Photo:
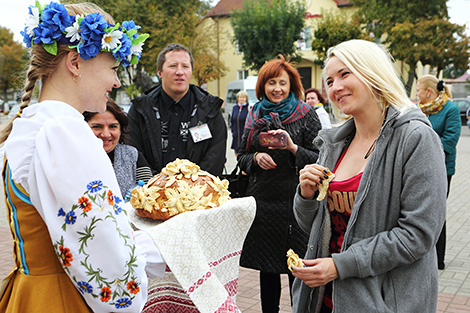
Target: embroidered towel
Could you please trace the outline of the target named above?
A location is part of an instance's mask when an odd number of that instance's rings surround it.
[[[238,280],[239,260],[244,240],[254,218],[256,210],[256,203],[253,197],[230,199],[221,206],[214,209],[187,212],[173,217],[165,222],[161,222],[140,218],[133,209],[130,214],[132,220],[137,227],[148,232],[156,244],[171,271],[161,278],[149,282],[149,298],[146,306],[148,310],[144,309],[144,313],[163,312],[157,309],[157,298],[161,299],[161,310],[168,306],[168,299],[172,299],[174,306],[181,305],[180,312],[196,312],[190,309],[185,298],[188,296],[201,313],[230,312],[240,312],[235,303]],[[180,286],[175,286],[173,274]],[[165,295],[164,288],[168,288]]]

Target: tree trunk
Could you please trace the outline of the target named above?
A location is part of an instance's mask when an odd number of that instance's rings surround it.
[[[412,87],[414,80],[416,76],[416,64],[409,66],[408,77],[407,82],[405,86],[406,92],[409,98],[410,96]]]

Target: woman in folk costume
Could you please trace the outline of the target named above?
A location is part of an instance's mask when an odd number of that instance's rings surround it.
[[[428,118],[431,123],[434,130],[439,136],[445,153],[445,159],[447,175],[447,197],[450,190],[450,185],[452,177],[455,172],[456,148],[461,132],[461,127],[460,110],[458,106],[451,101],[452,97],[449,86],[445,85],[444,82],[431,75],[424,75],[418,79],[416,90],[416,94],[419,99],[419,107]],[[436,245],[438,268],[442,270],[445,266],[446,228],[445,222]]]
[[[110,16],[95,5],[87,4],[64,5],[53,2],[45,6],[30,7],[27,23],[23,33],[25,43],[31,48],[30,61],[21,108],[17,117],[3,128],[1,142],[5,141],[3,174],[9,219],[13,236],[16,267],[3,282],[0,312],[140,312],[147,298],[147,274],[163,275],[165,265],[157,248],[147,233],[133,232],[123,207],[123,200],[112,166],[100,140],[96,137],[82,116],[83,111],[105,112],[109,91],[121,85],[116,72],[119,67],[138,62],[146,35],[137,34],[138,27],[131,21],[116,25]],[[35,84],[42,82],[38,104],[29,106]]]

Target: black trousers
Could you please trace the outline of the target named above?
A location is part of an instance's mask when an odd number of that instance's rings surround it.
[[[279,313],[279,308],[281,292],[281,274],[271,273],[264,272],[260,271],[260,291],[262,311],[264,313]],[[295,278],[291,273],[288,273],[290,294],[291,298],[291,305],[292,303],[292,285]]]
[[[446,224],[445,221],[438,240],[436,244],[436,248],[438,263],[438,268],[440,269],[444,269],[445,265],[444,261],[445,257],[446,241]],[[448,181],[447,196],[448,197],[450,189],[450,182],[451,184],[452,175],[448,175],[447,178]]]

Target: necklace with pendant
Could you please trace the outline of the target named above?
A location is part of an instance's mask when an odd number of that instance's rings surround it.
[[[364,155],[364,159],[367,159],[369,157],[373,150],[375,146],[375,144],[377,140],[378,139],[375,139],[370,147],[367,152],[365,156]]]

